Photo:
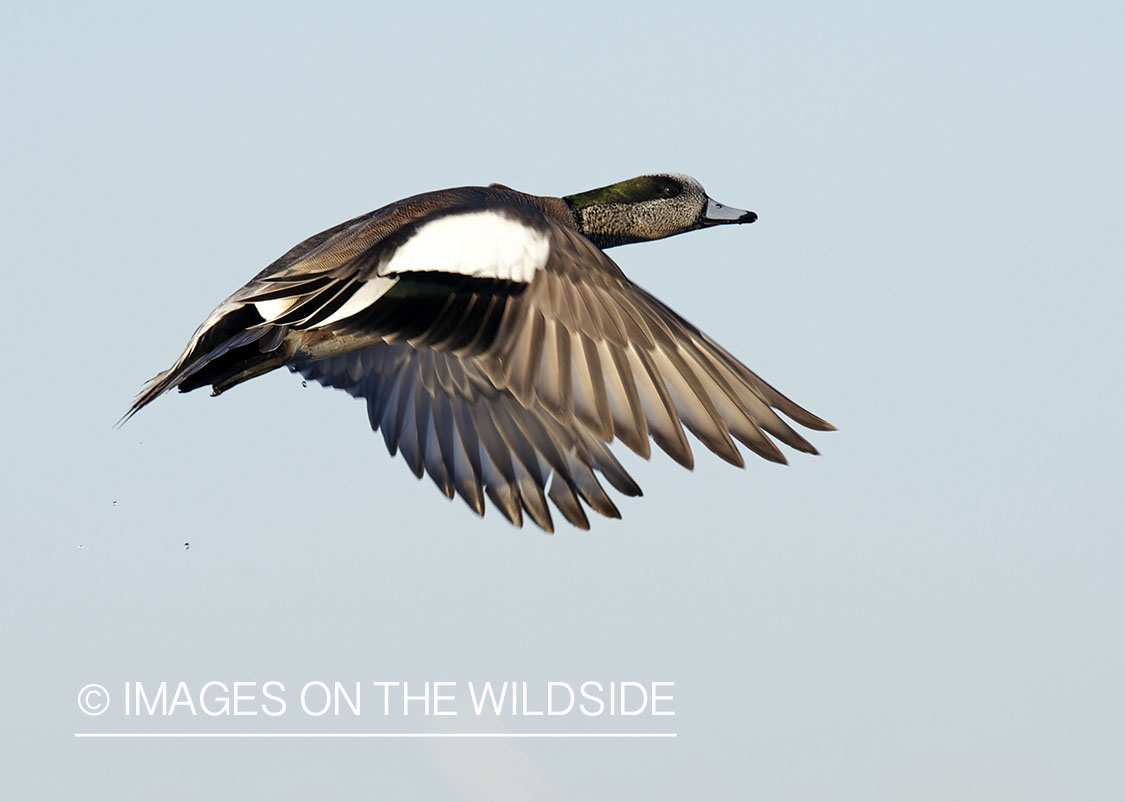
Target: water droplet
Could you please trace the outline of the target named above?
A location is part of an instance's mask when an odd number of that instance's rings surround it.
[[[112,506],[116,507],[118,504],[118,503],[115,499],[112,503]]]
[[[301,383],[303,388],[307,388],[307,381],[303,380],[302,381]]]
[[[186,550],[190,550],[190,544],[189,542],[185,542],[184,545],[184,549]]]
[[[77,547],[78,550],[84,550],[84,546],[83,544],[79,544]]]

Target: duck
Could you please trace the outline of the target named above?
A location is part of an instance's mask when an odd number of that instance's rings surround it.
[[[780,393],[695,326],[628,278],[605,250],[719,226],[754,223],[756,213],[719,204],[691,176],[658,172],[563,197],[535,196],[498,184],[458,187],[414,195],[334,226],[299,243],[219,304],[195,331],[177,361],[147,382],[119,424],[174,387],[183,393],[209,385],[216,397],[238,384],[283,367],[309,380],[364,400],[371,429],[381,432],[391,457],[400,454],[418,479],[427,474],[448,499],[457,495],[480,517],[486,513],[485,497],[516,528],[528,518],[545,532],[554,532],[551,505],[578,529],[590,528],[586,507],[608,518],[622,517],[603,482],[625,496],[641,496],[641,489],[609,448],[616,441],[648,460],[652,443],[689,471],[695,462],[685,429],[719,458],[741,468],[745,464],[737,443],[769,462],[787,462],[777,443],[810,455],[818,452],[790,423],[818,432],[835,428]]]

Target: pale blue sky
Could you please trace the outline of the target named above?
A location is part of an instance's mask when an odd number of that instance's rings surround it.
[[[418,799],[1119,800],[1125,792],[1125,549],[1122,272],[1124,11],[1119,3],[857,3],[321,5],[202,4],[23,4],[7,7],[0,41],[7,343],[3,596],[5,797],[111,799],[379,798]],[[651,170],[691,173],[721,202],[758,211],[759,222],[612,251],[623,269],[840,432],[812,436],[823,455],[735,470],[697,447],[696,472],[622,456],[647,496],[619,501],[624,521],[595,520],[593,533],[515,531],[494,512],[481,521],[389,457],[358,402],[277,372],[212,400],[203,393],[163,398],[120,430],[110,429],[145,379],[168,365],[212,306],[301,238],[384,203],[431,188],[497,181],[537,194],[570,194]],[[237,729],[231,720],[158,722],[81,716],[74,697],[86,682],[284,680],[675,680],[677,741],[75,741],[80,730]],[[608,720],[567,725],[614,730]]]

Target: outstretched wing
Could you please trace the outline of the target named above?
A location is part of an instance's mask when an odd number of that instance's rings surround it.
[[[605,516],[619,518],[620,514],[595,475],[595,469],[619,491],[634,497],[642,492],[604,444],[585,430],[565,427],[537,403],[521,404],[511,393],[495,388],[481,372],[476,362],[428,348],[416,349],[406,344],[380,344],[291,368],[305,377],[365,399],[372,429],[381,431],[391,455],[399,451],[417,477],[427,473],[449,499],[457,492],[478,515],[483,515],[486,494],[509,521],[521,527],[524,510],[539,527],[553,532],[552,518],[546,502],[548,497],[571,524],[584,529],[590,528],[581,501]]]
[[[650,438],[681,464],[691,468],[694,459],[682,423],[716,454],[738,466],[743,464],[735,439],[770,461],[786,461],[770,436],[802,452],[817,453],[777,412],[811,429],[829,430],[832,426],[786,398],[699,330],[629,280],[603,252],[579,234],[547,220],[533,220],[534,233],[511,230],[522,242],[497,245],[479,253],[453,237],[449,253],[426,250],[435,260],[418,264],[397,253],[401,273],[377,267],[370,274],[401,283],[362,311],[340,321],[335,330],[353,337],[381,336],[383,344],[293,366],[306,377],[366,398],[371,425],[382,431],[392,454],[400,450],[417,475],[428,473],[448,497],[457,492],[480,514],[484,491],[514,524],[523,509],[541,526],[550,529],[543,490],[573,524],[587,527],[579,498],[604,515],[618,515],[592,473],[597,470],[622,492],[640,492],[604,445],[617,438],[648,459]],[[539,236],[546,247],[533,268],[518,269],[498,254],[539,253],[526,242]],[[456,254],[455,268],[441,269]]]
[[[627,279],[606,254],[576,232],[552,226],[550,258],[525,292],[511,300],[489,350],[480,356],[482,368],[494,384],[511,392],[523,404],[538,402],[565,426],[582,426],[606,441],[616,438],[647,459],[649,437],[677,461],[690,469],[694,460],[681,423],[721,458],[740,466],[744,463],[732,437],[767,459],[785,463],[784,456],[767,434],[798,450],[816,454],[815,449],[777,414],[777,410],[809,429],[830,430],[834,427],[784,396],[682,317]]]

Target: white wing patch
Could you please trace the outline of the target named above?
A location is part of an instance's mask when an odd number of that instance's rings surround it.
[[[367,308],[398,282],[397,278],[375,277],[364,282],[363,286],[345,303],[336,312],[317,324],[316,328],[322,328],[333,323],[351,316]]]
[[[491,210],[483,210],[445,216],[424,225],[405,243],[393,253],[391,257],[379,270],[380,274],[420,271],[432,271],[461,274],[469,276],[529,283],[537,271],[543,268],[548,259],[550,247],[546,233]]]
[[[361,287],[337,310],[314,327],[318,329],[354,315],[370,306],[398,282],[398,278],[376,276],[362,283]],[[299,294],[292,297],[252,302],[257,311],[265,321],[272,322],[286,313],[297,304],[306,300],[311,296]],[[308,313],[310,317],[314,313],[311,309]]]
[[[266,321],[272,321],[279,317],[289,310],[301,298],[296,297],[254,302],[254,306],[259,315]]]

